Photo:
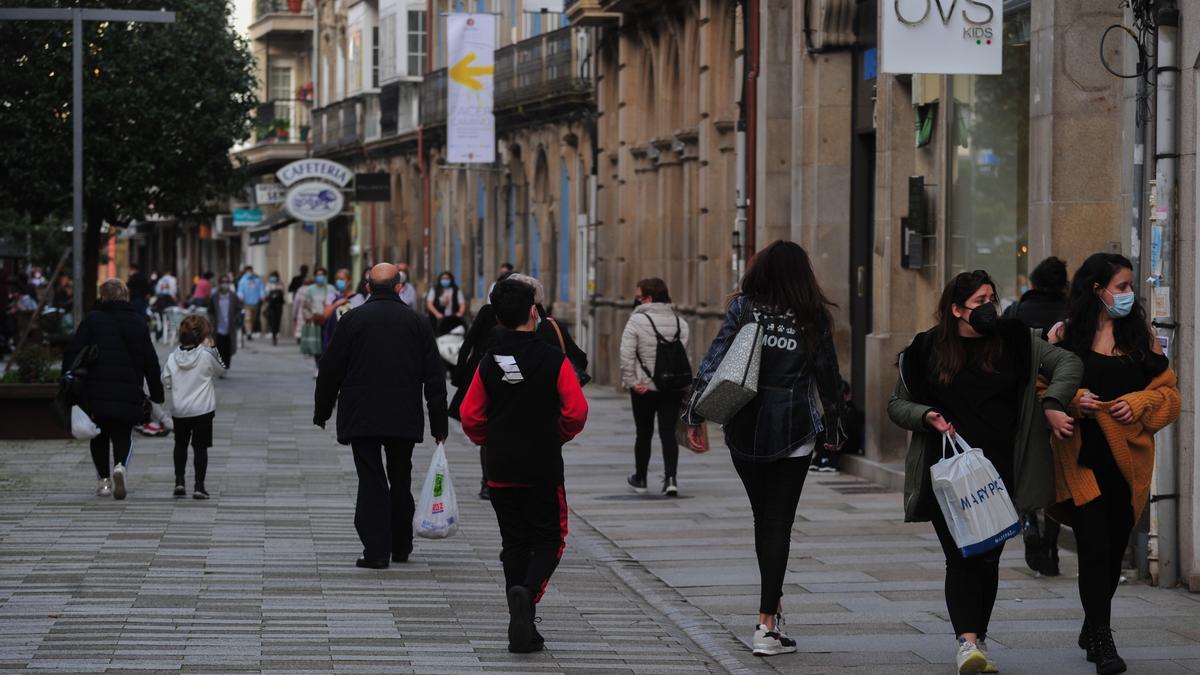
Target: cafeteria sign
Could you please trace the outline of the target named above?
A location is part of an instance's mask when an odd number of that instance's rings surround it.
[[[882,0],[881,70],[886,73],[909,74],[961,74],[998,75],[1002,73],[1003,0]]]
[[[276,174],[281,183],[289,188],[284,199],[284,209],[295,219],[301,221],[325,221],[335,217],[341,212],[345,204],[345,198],[341,190],[354,178],[353,172],[342,164],[323,159],[302,159],[282,167]]]

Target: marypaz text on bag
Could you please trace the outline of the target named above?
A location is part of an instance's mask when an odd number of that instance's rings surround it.
[[[970,447],[960,435],[950,438],[947,434],[943,439],[942,458],[930,468],[931,484],[933,494],[947,525],[961,554],[966,557],[980,554],[992,549],[1020,532],[1020,522],[1007,489],[994,466],[984,455],[982,450]],[[945,451],[950,448],[949,457]]]

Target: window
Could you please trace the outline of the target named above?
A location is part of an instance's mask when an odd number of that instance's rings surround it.
[[[1026,8],[1004,14],[1003,73],[999,76],[952,76],[952,119],[946,120],[952,130],[950,193],[947,225],[949,237],[947,251],[950,275],[977,269],[986,269],[997,284],[997,295],[1005,306],[1018,298],[1028,285],[1028,199],[1030,111],[1030,9]]]
[[[396,44],[396,14],[381,16],[378,37],[378,80],[384,83],[398,76],[396,57],[397,53]]]
[[[292,85],[292,70],[290,66],[282,67],[272,66],[268,75],[268,98],[274,105],[273,115],[274,119],[270,121],[282,120],[290,127],[292,120],[292,114],[294,106],[293,99],[295,95]]]
[[[408,76],[423,76],[426,70],[427,46],[426,21],[426,12],[410,10],[408,14],[408,47],[407,51],[408,57]]]
[[[375,89],[379,88],[380,70],[380,31],[379,26],[372,27],[371,59],[371,87]]]
[[[358,93],[363,87],[363,65],[362,34],[361,30],[355,30],[350,34],[348,59],[349,63],[349,76],[348,89],[350,93]]]

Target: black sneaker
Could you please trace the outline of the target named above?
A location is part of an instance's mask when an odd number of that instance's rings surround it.
[[[206,500],[210,499],[210,497],[206,490],[204,486],[196,486],[193,491],[193,498],[196,500]]]
[[[540,644],[534,640],[533,601],[528,587],[518,585],[509,589],[507,595],[510,617],[508,632],[509,643],[508,650],[513,653],[530,653],[538,651],[544,648],[544,642]]]
[[[178,498],[186,496],[186,490],[184,485],[180,483],[175,485],[173,493],[173,496]]]
[[[663,482],[662,492],[665,496],[674,497],[678,496],[678,490],[676,478],[672,477],[666,477]]]
[[[627,477],[627,483],[637,494],[644,494],[647,490],[647,482],[645,477],[640,477],[635,473]]]

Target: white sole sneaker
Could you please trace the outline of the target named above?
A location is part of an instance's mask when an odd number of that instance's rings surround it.
[[[775,632],[767,631],[761,626],[756,630],[752,643],[752,651],[755,656],[773,656],[797,652],[795,644],[789,639],[789,644],[785,644],[784,639]]]
[[[970,649],[960,648],[956,661],[958,666],[958,671],[959,675],[975,675],[983,672],[987,668],[988,662],[985,655],[972,645]]]
[[[123,465],[119,464],[112,470],[113,495],[116,500],[123,500],[126,496],[126,471]]]

